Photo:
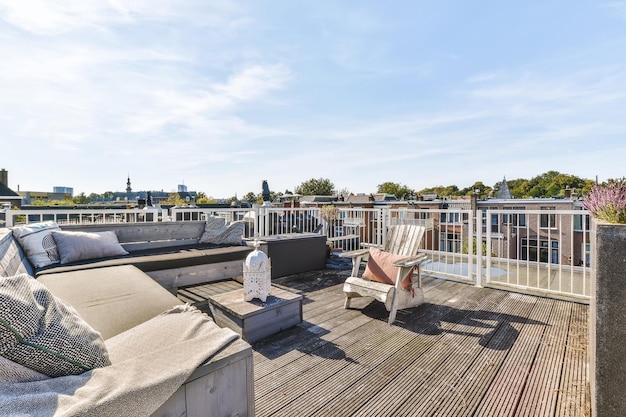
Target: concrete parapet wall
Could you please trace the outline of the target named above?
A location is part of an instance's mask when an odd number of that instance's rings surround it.
[[[591,239],[593,249],[592,258],[592,296],[590,318],[590,343],[589,352],[592,416],[611,417],[626,416],[626,397],[623,392],[626,385],[626,225],[617,225],[600,222],[593,219]]]

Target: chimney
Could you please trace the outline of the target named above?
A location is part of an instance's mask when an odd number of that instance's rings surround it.
[[[0,183],[5,185],[8,189],[8,171],[4,168],[0,170]]]
[[[569,186],[566,186],[564,193],[564,195],[566,199],[570,199],[572,194],[571,190]]]

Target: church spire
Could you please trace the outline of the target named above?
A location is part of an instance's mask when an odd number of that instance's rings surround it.
[[[511,199],[513,198],[509,188],[505,177],[503,177],[503,181],[500,184],[498,191],[497,198],[500,199]]]
[[[127,181],[127,185],[126,190],[127,193],[131,193],[132,191],[130,178],[128,173]]]

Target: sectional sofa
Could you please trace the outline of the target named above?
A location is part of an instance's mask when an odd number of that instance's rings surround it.
[[[181,303],[173,294],[178,286],[223,279],[240,275],[243,261],[252,248],[230,239],[240,233],[237,228],[211,219],[205,222],[164,222],[156,223],[53,226],[60,244],[65,239],[79,239],[64,249],[65,262],[42,266],[33,265],[12,230],[0,228],[0,334],[0,357],[6,362],[0,373],[0,414],[45,415],[123,415],[254,416],[253,364],[251,347],[232,331],[220,328],[205,314]],[[48,309],[69,309],[102,339],[108,362],[87,371],[52,377],[42,372],[31,373],[28,367],[11,373],[11,366],[24,357],[12,350],[16,346],[31,349],[36,344],[17,334],[15,322],[30,314],[15,314],[16,309],[5,307],[15,286],[30,287],[37,307],[25,311],[44,311],[39,320],[50,315]],[[115,255],[86,258],[80,253],[94,243],[79,240],[112,235],[118,244]]]

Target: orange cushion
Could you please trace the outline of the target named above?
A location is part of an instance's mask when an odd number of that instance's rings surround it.
[[[393,263],[406,257],[401,255],[395,255],[376,248],[369,248],[369,257],[363,277],[374,281],[392,285],[394,286],[399,268],[394,266]],[[402,288],[413,292],[412,281],[412,271],[402,284]]]

